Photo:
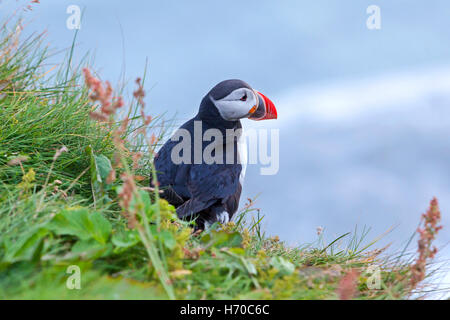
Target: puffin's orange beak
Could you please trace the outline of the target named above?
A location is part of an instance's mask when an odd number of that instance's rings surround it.
[[[259,100],[258,105],[252,108],[250,114],[249,119],[254,120],[260,120],[277,119],[277,111],[272,101],[263,94],[262,93],[255,90],[255,91],[258,96]],[[252,109],[255,108],[255,110]]]

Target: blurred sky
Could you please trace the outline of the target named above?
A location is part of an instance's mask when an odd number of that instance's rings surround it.
[[[118,83],[123,67],[129,81],[141,75],[148,58],[147,97],[148,112],[152,114],[166,113],[168,118],[175,116],[178,125],[195,115],[201,99],[208,90],[219,81],[230,78],[241,78],[271,98],[277,107],[280,120],[263,122],[244,121],[244,127],[267,127],[280,129],[280,172],[274,176],[260,176],[258,166],[250,166],[247,172],[243,198],[253,197],[261,192],[256,204],[265,216],[265,230],[295,245],[316,240],[316,226],[323,227],[328,240],[354,229],[355,225],[372,227],[369,238],[374,238],[393,226],[397,226],[379,245],[393,242],[393,250],[401,248],[415,229],[431,198],[436,195],[440,201],[444,227],[439,237],[438,246],[445,246],[450,240],[450,144],[450,2],[442,0],[428,1],[387,0],[355,1],[326,0],[306,1],[130,1],[88,1],[42,0],[31,12],[21,12],[28,26],[25,31],[48,30],[47,41],[53,49],[69,48],[75,32],[66,28],[67,5],[79,5],[84,11],[76,52],[78,59],[88,50],[95,54],[95,65],[103,79]],[[381,8],[381,30],[368,30],[366,26],[366,8],[373,3]],[[26,2],[2,0],[0,4],[0,19],[9,16],[12,9]],[[449,247],[443,249],[441,259],[450,258]]]

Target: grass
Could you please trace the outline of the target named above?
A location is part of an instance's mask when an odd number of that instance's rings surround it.
[[[294,248],[286,245],[276,237],[267,237],[261,229],[261,214],[248,203],[232,222],[224,226],[216,225],[199,235],[193,235],[189,223],[178,220],[173,207],[159,197],[158,188],[150,189],[153,151],[162,135],[158,118],[150,119],[144,113],[142,83],[138,81],[136,90],[128,108],[116,104],[120,100],[112,93],[108,95],[107,85],[85,71],[86,86],[83,77],[82,66],[73,66],[72,49],[62,65],[48,73],[44,62],[49,53],[42,45],[42,34],[19,42],[20,28],[2,28],[0,39],[0,208],[0,299],[333,299],[344,298],[367,299],[402,299],[410,297],[420,287],[410,282],[413,262],[403,258],[410,253],[405,251],[399,257],[383,255],[383,251],[362,246],[369,230],[342,235],[330,243],[324,243],[321,235],[316,243]],[[81,276],[80,289],[69,289],[77,280],[70,266],[78,266]],[[379,289],[369,289],[370,283],[379,275]],[[115,114],[123,109],[122,117]],[[92,119],[102,117],[102,122]]]

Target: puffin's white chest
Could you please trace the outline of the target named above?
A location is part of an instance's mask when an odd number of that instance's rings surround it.
[[[243,187],[244,177],[245,177],[246,169],[248,161],[248,153],[246,140],[245,136],[242,131],[241,132],[237,138],[236,147],[237,145],[237,158],[238,164],[241,164],[242,169],[239,177],[239,181],[241,185],[241,187]],[[226,136],[226,140],[225,149],[228,150],[232,150],[234,149],[235,137],[234,135],[228,135]]]

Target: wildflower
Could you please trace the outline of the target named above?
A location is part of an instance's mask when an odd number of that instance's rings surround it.
[[[10,85],[10,82],[7,80],[0,80],[0,91],[5,89],[6,88]]]
[[[87,85],[91,92],[89,96],[92,101],[98,101],[100,104],[100,109],[97,111],[91,111],[90,116],[95,120],[107,122],[108,118],[116,112],[116,110],[124,106],[124,102],[122,97],[112,98],[113,90],[111,85],[107,80],[103,86],[102,82],[99,79],[93,76],[88,68],[84,68],[83,71],[85,77],[85,81]]]
[[[19,156],[15,158],[14,158],[7,162],[7,165],[10,166],[14,166],[20,164],[21,166],[21,163],[27,161],[28,159],[28,157],[26,156]]]
[[[109,173],[107,177],[106,182],[108,184],[110,184],[115,181],[116,177],[116,172],[114,168],[112,168]]]
[[[153,117],[145,115],[144,108],[145,108],[145,104],[143,99],[145,96],[145,92],[142,85],[141,80],[141,78],[137,78],[135,82],[138,86],[138,87],[133,93],[133,95],[136,99],[138,103],[141,107],[140,113],[146,127],[151,122]]]
[[[136,213],[132,210],[130,210],[130,204],[133,197],[136,191],[136,187],[135,182],[133,176],[125,173],[120,176],[123,182],[122,189],[118,196],[119,196],[119,203],[123,210],[123,214],[128,221],[128,228],[133,229],[137,224]]]
[[[104,122],[108,121],[108,116],[104,114],[97,112],[93,111],[95,112],[90,112],[90,114],[89,114],[92,119],[95,120],[99,121]]]
[[[152,117],[151,116],[143,115],[144,123],[146,126],[149,125],[152,120]]]
[[[61,194],[64,199],[67,199],[68,195],[64,190],[59,189],[59,187],[55,185],[52,192],[52,195],[57,195],[58,193]]]
[[[119,98],[116,98],[113,104],[114,111],[115,110],[121,108],[124,106],[124,101],[122,97],[117,97]]]
[[[324,229],[322,228],[324,227],[318,226],[316,229],[317,234],[319,237],[322,233]]]
[[[27,192],[33,188],[33,183],[35,180],[35,172],[32,168],[30,169],[29,169],[27,173],[22,177],[22,181],[17,185],[18,189],[19,189],[26,193]]]
[[[150,140],[150,145],[154,145],[156,143],[157,139],[154,133],[152,133]]]
[[[418,228],[417,231],[420,237],[418,241],[418,253],[419,255],[415,262],[411,267],[411,284],[413,288],[426,277],[426,269],[427,259],[433,259],[437,252],[437,248],[432,246],[432,242],[435,238],[439,230],[442,229],[442,225],[438,226],[441,219],[441,215],[437,199],[433,198],[430,202],[430,206],[427,212],[421,215],[421,221],[423,224],[423,228]]]
[[[66,146],[62,146],[59,150],[57,150],[53,158],[53,161],[57,161],[56,160],[63,152],[67,152],[69,151],[67,147]]]
[[[137,99],[138,103],[142,106],[142,109],[145,105],[143,99],[145,96],[145,92],[141,83],[141,78],[137,78],[136,81],[135,81],[138,86],[138,88],[133,92],[133,96]]]

